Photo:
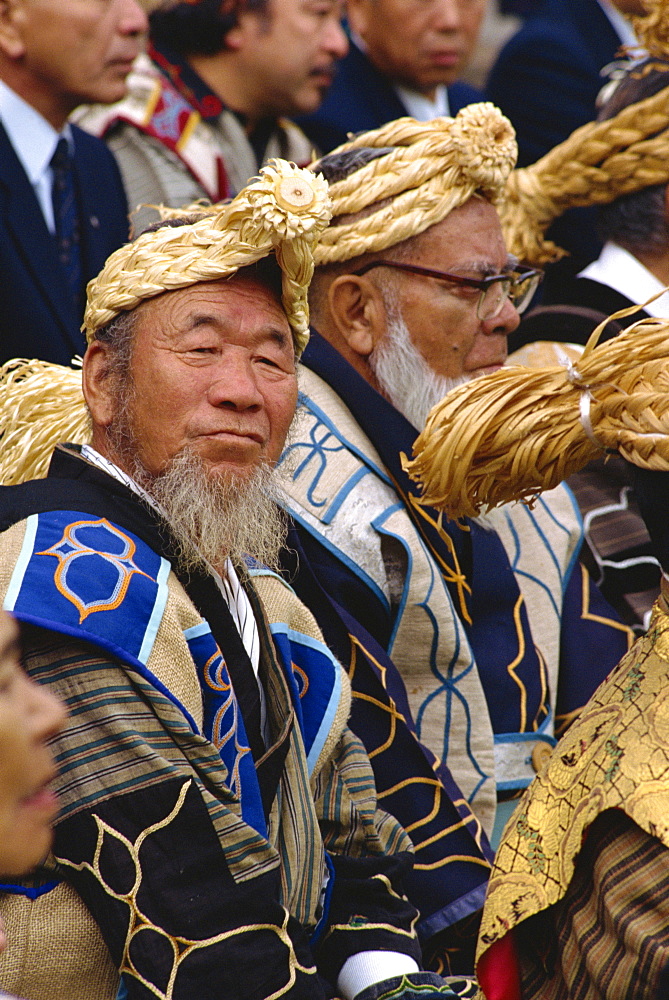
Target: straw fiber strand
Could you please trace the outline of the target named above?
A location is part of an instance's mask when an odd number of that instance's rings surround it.
[[[0,366],[0,484],[11,485],[46,475],[52,451],[57,444],[65,441],[80,444],[90,441],[90,422],[82,391],[81,369],[61,366],[38,360],[15,359]]]
[[[540,492],[553,487],[605,450],[616,450],[630,462],[649,469],[669,469],[669,320],[645,319],[599,347],[592,338],[577,364],[531,369],[510,366],[477,379],[450,392],[433,410],[415,443],[413,460],[404,462],[408,473],[423,489],[422,501],[445,512],[450,517],[475,516],[485,507],[495,507],[512,500],[531,501]]]
[[[100,274],[88,284],[84,325],[89,343],[96,331],[120,313],[134,308],[141,302],[164,292],[233,275],[238,269],[252,264],[274,251],[282,271],[282,301],[300,353],[308,339],[307,288],[313,272],[313,244],[331,217],[326,181],[321,176],[279,159],[270,161],[252,181],[230,202],[207,208],[194,206],[194,211],[183,210],[184,215],[196,215],[195,222],[144,232],[134,241],[122,247],[110,256]]]
[[[551,222],[569,208],[608,203],[623,195],[654,185],[669,183],[669,159],[666,154],[669,141],[669,74],[666,88],[648,98],[624,109],[612,119],[583,125],[533,165],[513,171],[507,182],[504,200],[499,209],[508,249],[525,262],[538,266],[563,256],[564,252],[542,237]]]
[[[389,149],[387,154],[370,161],[349,176],[330,185],[334,222],[321,236],[314,250],[316,266],[346,261],[366,253],[382,251],[420,233],[441,221],[454,209],[464,204],[476,193],[496,204],[500,203],[508,175],[516,161],[517,151],[514,132],[510,123],[494,105],[485,102],[466,106],[453,118],[437,118],[425,123],[409,118],[402,118],[360,135],[339,147],[329,155],[361,148]],[[380,208],[363,217],[346,221],[346,217],[365,211],[378,203]],[[320,169],[318,160],[311,169]]]

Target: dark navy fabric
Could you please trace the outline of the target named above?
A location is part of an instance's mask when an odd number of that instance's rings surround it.
[[[485,97],[494,102],[511,120],[516,130],[519,144],[519,166],[531,164],[569,135],[573,130],[596,116],[595,102],[604,80],[600,75],[601,69],[613,60],[620,45],[618,36],[597,0],[544,0],[539,12],[528,20],[502,49],[490,73],[485,90]]]
[[[385,123],[409,114],[387,77],[374,67],[367,57],[352,41],[348,54],[337,66],[336,77],[323,102],[317,111],[310,115],[297,118],[297,122],[321,153],[325,153],[346,141],[348,132],[356,133],[377,128]],[[457,82],[447,89],[451,115],[455,115],[460,108],[468,104],[482,99],[481,93],[465,83]]]
[[[86,344],[80,328],[83,318],[83,303],[77,310],[69,293],[66,274],[59,261],[56,237],[49,232],[31,184],[0,122],[0,287],[2,291],[2,308],[0,312],[0,363],[15,357],[38,358],[68,366],[75,354],[83,354]],[[128,208],[117,163],[104,143],[73,125],[74,149],[72,164],[78,205],[82,285],[98,274],[110,254],[128,239]]]

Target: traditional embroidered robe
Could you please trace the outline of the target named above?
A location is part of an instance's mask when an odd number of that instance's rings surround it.
[[[436,772],[445,763],[464,799],[490,834],[493,826],[497,795],[526,787],[536,772],[537,760],[552,747],[555,712],[569,713],[579,708],[627,647],[627,632],[599,604],[594,614],[590,599],[598,599],[576,561],[581,528],[571,494],[562,488],[531,511],[524,507],[510,508],[494,519],[498,534],[470,523],[464,531],[415,506],[416,492],[402,472],[398,454],[410,452],[416,431],[315,332],[304,356],[301,386],[301,423],[284,455],[290,511],[298,524],[299,540],[311,573],[339,607],[364,626],[393,659],[375,678],[393,715],[393,728],[405,728],[421,741],[435,766],[434,786],[449,796]],[[420,852],[438,849],[433,836],[422,838],[428,812],[408,799],[401,821],[409,828],[417,853],[416,871],[437,875],[414,900],[421,910],[420,931],[425,940],[475,908],[476,892],[461,897],[458,909],[449,893],[449,856],[423,857]],[[352,676],[355,709],[352,722],[370,754],[383,795],[394,783],[379,774],[378,760],[393,754],[370,720],[372,698],[364,680],[373,666],[357,661]],[[314,586],[299,569],[292,582],[305,603],[314,601]],[[482,868],[488,852],[479,837],[478,857]],[[401,781],[410,786],[411,776],[401,772]]]
[[[480,931],[477,970],[487,1000],[518,1000],[522,997],[664,997],[659,981],[669,982],[669,940],[667,936],[666,896],[669,871],[669,740],[669,608],[667,586],[663,581],[663,591],[653,611],[649,632],[637,641],[560,742],[547,765],[524,796],[505,831],[491,879]],[[612,882],[598,899],[579,902],[579,910],[591,903],[595,921],[571,945],[575,952],[548,959],[557,939],[553,922],[560,919],[556,914],[575,892],[575,872],[583,851],[595,865],[599,849],[615,825],[619,844],[632,844],[628,854],[616,853]],[[623,812],[632,824],[615,819]],[[627,876],[636,881],[634,897]],[[527,992],[521,988],[521,977],[528,982]]]
[[[70,998],[114,1000],[122,973],[123,996],[134,998],[323,998],[344,960],[359,950],[385,948],[418,956],[413,926],[415,911],[397,892],[409,860],[409,840],[393,818],[376,809],[375,787],[365,752],[345,726],[350,704],[347,679],[321,640],[311,615],[278,577],[258,576],[272,625],[248,577],[244,583],[260,629],[260,676],[266,696],[270,743],[254,754],[247,707],[256,681],[245,673],[241,643],[212,577],[175,575],[168,527],[124,486],[73,454],[57,449],[48,480],[0,490],[0,589],[4,604],[25,626],[27,670],[65,699],[71,713],[65,730],[55,741],[61,807],[53,852],[59,867],[52,879],[34,886],[5,886],[1,904],[13,945],[0,961],[0,981],[11,990],[38,1000],[54,997],[54,982]]]

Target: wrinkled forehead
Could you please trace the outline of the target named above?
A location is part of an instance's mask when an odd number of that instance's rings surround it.
[[[200,327],[208,326],[223,333],[234,332],[242,340],[250,343],[268,331],[279,335],[294,350],[292,330],[281,300],[280,289],[264,280],[261,272],[250,266],[229,277],[196,284],[166,292],[142,302],[135,310],[135,340],[150,338],[163,340]]]
[[[506,265],[508,256],[498,213],[494,206],[484,198],[474,195],[465,204],[453,209],[446,217],[403,243],[398,245],[379,255],[392,255],[402,259],[415,258],[414,263],[419,263],[430,257],[433,267],[436,259],[440,260],[447,270],[463,266],[480,265],[482,272],[496,273]]]

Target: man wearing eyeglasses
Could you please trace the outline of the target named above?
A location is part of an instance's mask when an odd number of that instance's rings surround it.
[[[507,339],[542,276],[508,257],[496,209],[515,158],[515,142],[509,122],[490,104],[466,106],[456,118],[420,123],[406,118],[357,137],[313,165],[330,183],[334,217],[315,250],[317,265],[309,296],[314,334],[303,357],[301,423],[284,455],[290,509],[297,524],[283,566],[352,677],[354,696],[351,724],[368,748],[384,807],[398,817],[413,839],[417,859],[408,892],[421,914],[418,928],[427,962],[456,960],[450,971],[468,972],[466,917],[474,924],[488,874],[489,842],[512,810],[514,797],[528,784],[553,746],[556,718],[577,712],[627,647],[627,635],[578,566],[581,529],[571,494],[561,487],[530,510],[521,506],[504,511],[497,522],[454,524],[423,506],[402,465],[430,408],[456,384],[499,368],[507,358]]]

